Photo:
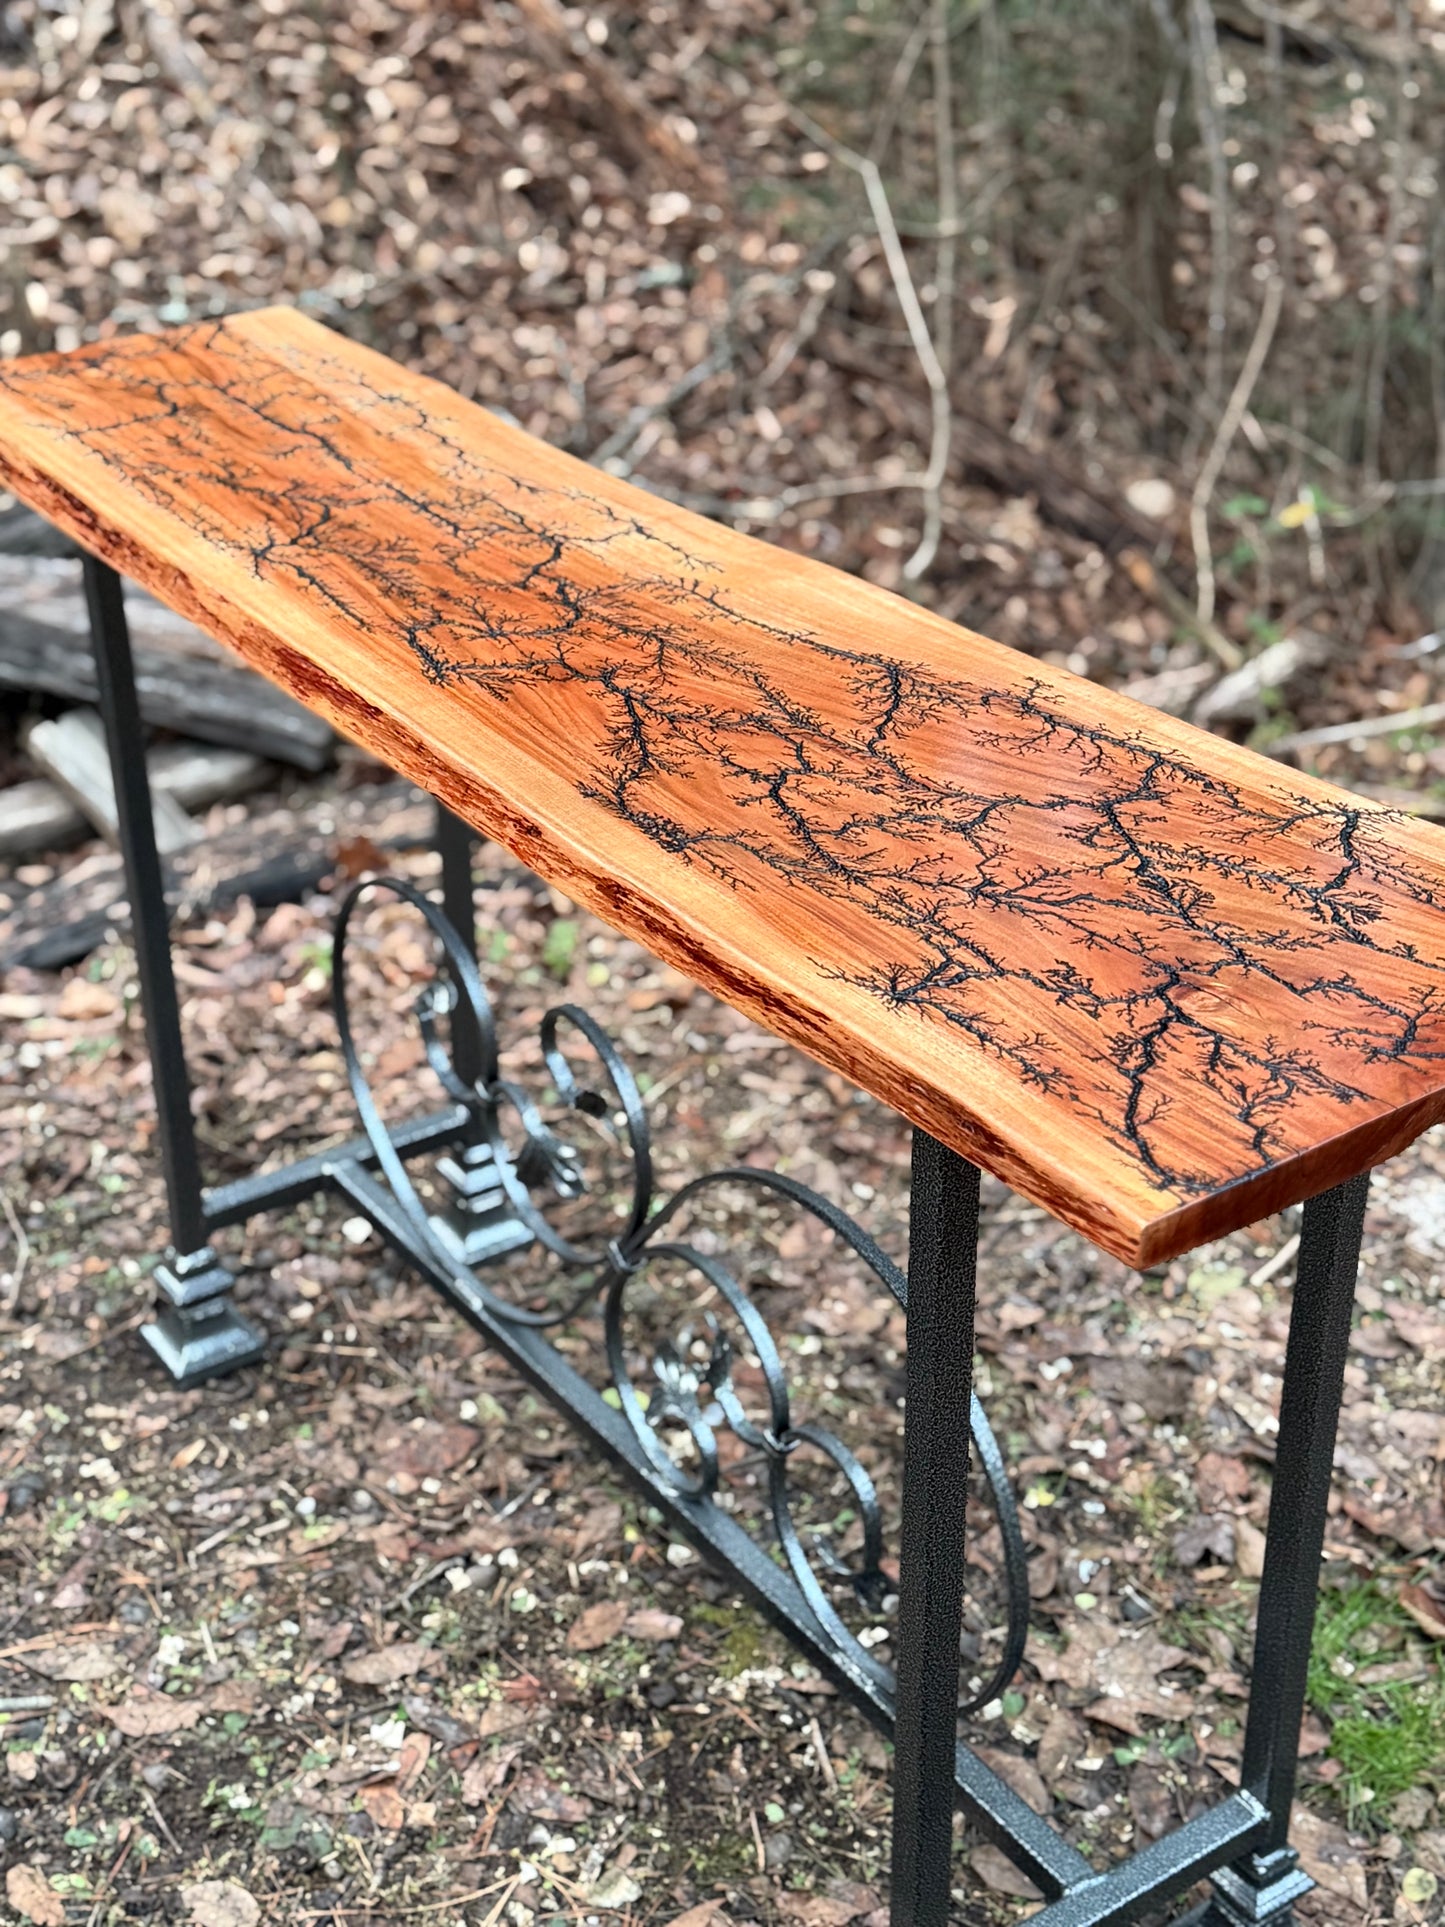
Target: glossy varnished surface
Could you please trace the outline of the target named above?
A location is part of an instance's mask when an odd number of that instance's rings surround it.
[[[1134,1263],[1153,1262],[1336,1182],[1393,1151],[1445,1112],[1445,838],[986,641],[859,582],[720,528],[562,456],[475,406],[288,311],[270,311],[0,368],[0,474],[17,492],[605,917]]]

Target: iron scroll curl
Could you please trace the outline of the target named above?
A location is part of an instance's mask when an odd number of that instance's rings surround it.
[[[555,1223],[552,1213],[586,1189],[578,1152],[551,1127],[532,1091],[501,1073],[497,1023],[474,957],[438,905],[406,879],[377,875],[355,883],[341,903],[335,925],[332,980],[335,1016],[349,1087],[377,1165],[407,1228],[429,1259],[498,1317],[533,1328],[563,1325],[594,1305],[600,1310],[609,1390],[654,1472],[690,1499],[717,1502],[724,1473],[718,1435],[725,1430],[765,1462],[768,1515],[784,1561],[814,1618],[847,1663],[892,1695],[894,1674],[848,1627],[817,1570],[819,1562],[866,1608],[877,1612],[893,1589],[884,1569],[884,1522],[877,1490],[866,1467],[835,1432],[814,1422],[795,1422],[781,1352],[761,1311],[723,1258],[667,1231],[687,1206],[722,1186],[756,1189],[808,1214],[839,1238],[900,1306],[907,1306],[907,1277],[856,1219],[786,1173],[732,1166],[693,1178],[659,1201],[647,1111],[637,1081],[608,1033],[581,1006],[565,1001],[544,1012],[538,1034],[545,1071],[562,1111],[604,1126],[627,1163],[624,1196],[609,1234],[582,1239]],[[487,1143],[508,1207],[564,1272],[577,1275],[577,1287],[543,1308],[508,1301],[441,1239],[382,1118],[357,1046],[350,1005],[348,968],[355,920],[364,903],[384,894],[412,907],[431,931],[442,970],[412,1004],[427,1063],[449,1097],[468,1110],[477,1141]],[[1015,1501],[995,1435],[976,1394],[970,1405],[971,1446],[1000,1530],[1007,1613],[1001,1655],[986,1677],[958,1701],[962,1716],[996,1700],[1018,1670],[1027,1637],[1029,1604],[1027,1557]],[[719,1313],[709,1310],[653,1349],[648,1386],[638,1386],[628,1355],[629,1295],[652,1269],[693,1274],[742,1339],[750,1377],[761,1382],[762,1412],[749,1413],[736,1382],[738,1346]],[[845,1563],[820,1540],[810,1546],[798,1521],[792,1467],[807,1453],[819,1454],[843,1480],[859,1530],[857,1555]],[[458,1074],[452,1047],[463,1008],[477,1038],[475,1082]],[[596,1060],[584,1079],[568,1049],[579,1038]],[[684,1461],[665,1442],[664,1430],[682,1430],[690,1443]]]

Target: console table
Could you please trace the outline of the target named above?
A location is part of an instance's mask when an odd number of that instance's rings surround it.
[[[118,803],[172,1225],[151,1346],[188,1383],[260,1356],[211,1237],[256,1213],[329,1190],[366,1218],[896,1742],[892,1916],[896,1927],[940,1927],[947,1917],[955,1804],[1044,1890],[1036,1927],[1109,1927],[1213,1875],[1208,1927],[1284,1926],[1309,1884],[1287,1839],[1296,1755],[1368,1172],[1445,1113],[1445,836],[961,629],[865,583],[719,527],[561,454],[443,388],[287,310],[269,310],[0,366],[0,480],[81,543]],[[1003,1526],[1011,1624],[990,1697],[1018,1668],[1028,1599],[1023,1549],[1000,1457],[970,1379],[981,1167],[1134,1266],[1151,1266],[1305,1200],[1240,1787],[1208,1813],[1099,1873],[957,1738],[965,1490],[972,1442]],[[362,880],[340,907],[334,957],[337,1024],[364,1135],[274,1172],[206,1188],[199,1172],[119,576],[138,581],[440,800],[442,906],[400,881]],[[787,1177],[746,1168],[655,1197],[644,1106],[624,1061],[584,1009],[561,1004],[541,1024],[546,1078],[566,1109],[609,1130],[631,1160],[631,1199],[609,1236],[584,1247],[557,1226],[555,1207],[586,1182],[576,1146],[545,1120],[540,1096],[501,1076],[493,1016],[475,965],[470,853],[477,830],[706,988],[894,1107],[915,1127],[907,1278],[845,1213]],[[830,1227],[907,1309],[907,1361],[896,1673],[853,1636],[789,1511],[789,1460],[820,1451],[849,1487],[865,1530],[853,1588],[874,1598],[882,1582],[880,1512],[867,1470],[830,1431],[793,1422],[776,1342],[723,1259],[669,1234],[681,1206],[719,1182],[763,1187]],[[358,904],[388,891],[409,899],[433,930],[441,966],[416,1015],[447,1106],[399,1125],[381,1118],[350,1031],[347,935]],[[648,1397],[629,1375],[628,1289],[648,1264],[682,1265],[714,1293],[765,1385],[766,1420],[744,1409],[726,1333],[659,1355]],[[549,1342],[550,1315],[508,1301],[498,1260],[539,1243],[604,1311],[610,1399]],[[723,1426],[766,1461],[776,1548],[760,1546],[718,1501]],[[429,1211],[408,1167],[439,1157],[458,1209]]]

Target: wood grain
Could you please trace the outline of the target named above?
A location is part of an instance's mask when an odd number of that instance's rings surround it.
[[[1334,1183],[1390,1155],[1445,1112],[1445,837],[965,631],[870,586],[702,520],[561,454],[442,389],[288,311],[271,310],[0,367],[0,476],[19,495],[608,920],[1133,1264],[1152,1264]]]

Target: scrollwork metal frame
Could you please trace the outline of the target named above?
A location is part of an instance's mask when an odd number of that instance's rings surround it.
[[[849,1629],[819,1579],[794,1516],[788,1466],[801,1446],[820,1452],[845,1480],[862,1524],[862,1560],[854,1570],[831,1558],[831,1575],[847,1578],[857,1598],[875,1611],[892,1588],[883,1570],[883,1518],[873,1479],[842,1439],[822,1424],[793,1422],[788,1377],[772,1330],[731,1269],[712,1254],[661,1233],[709,1189],[735,1184],[767,1191],[811,1215],[845,1244],[902,1308],[907,1306],[907,1278],[862,1226],[819,1192],[779,1172],[732,1166],[692,1179],[665,1199],[656,1195],[650,1128],[641,1090],[609,1034],[581,1006],[565,1001],[547,1009],[538,1025],[542,1059],[563,1112],[614,1122],[631,1162],[630,1201],[619,1229],[595,1246],[580,1245],[555,1226],[541,1201],[547,1189],[574,1199],[581,1186],[579,1159],[547,1123],[532,1092],[501,1074],[497,1022],[472,952],[435,902],[406,880],[378,875],[352,885],[337,913],[333,951],[333,1006],[348,1082],[374,1159],[413,1245],[500,1320],[539,1331],[566,1323],[600,1300],[610,1388],[642,1454],[657,1474],[691,1502],[716,1501],[722,1472],[716,1434],[720,1423],[766,1461],[771,1522],[788,1569],[818,1624],[854,1670],[892,1698],[894,1675]],[[428,1064],[448,1096],[466,1109],[476,1137],[489,1147],[496,1179],[514,1216],[561,1266],[590,1274],[560,1305],[541,1311],[509,1302],[440,1238],[377,1105],[356,1042],[349,996],[350,947],[357,910],[384,893],[410,906],[427,924],[447,973],[423,989],[414,1006]],[[657,1389],[641,1399],[626,1356],[624,1325],[628,1288],[651,1264],[671,1260],[705,1279],[742,1328],[767,1392],[767,1423],[749,1418],[733,1382],[734,1347],[714,1317],[706,1361],[689,1363],[685,1344],[661,1348],[651,1362]],[[1002,1542],[1007,1620],[1001,1656],[958,1706],[962,1717],[995,1701],[1018,1670],[1027,1636],[1029,1605],[1027,1553],[1003,1459],[977,1395],[971,1397],[970,1430],[978,1465],[989,1491]],[[480,1044],[480,1073],[470,1083],[459,1074],[439,1023],[460,1017]],[[578,1076],[560,1038],[568,1027],[586,1041],[611,1088],[611,1099]],[[698,1469],[681,1466],[659,1436],[663,1420],[682,1426],[693,1443]],[[519,1145],[501,1129],[504,1108],[514,1114],[523,1136]]]

